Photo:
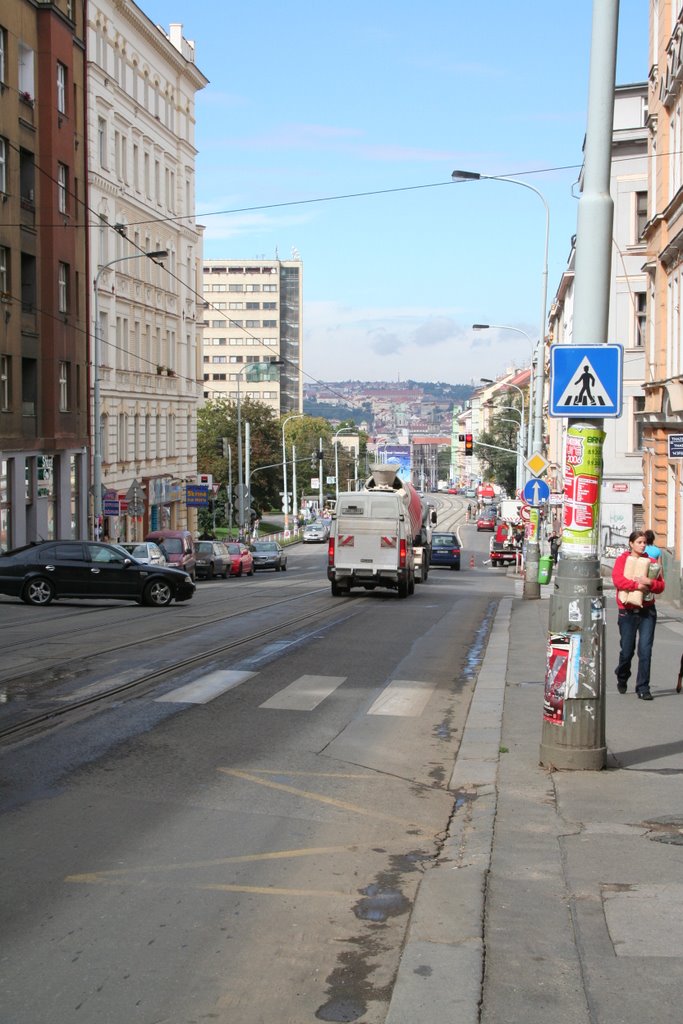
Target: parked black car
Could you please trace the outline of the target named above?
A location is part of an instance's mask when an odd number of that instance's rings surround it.
[[[196,588],[188,573],[182,570],[139,562],[124,549],[115,544],[71,540],[38,542],[0,554],[0,593],[17,597],[30,604],[47,605],[54,599],[62,598],[131,600],[159,607],[168,605],[172,600],[183,601],[190,599]]]
[[[254,570],[261,569],[274,569],[277,571],[286,571],[287,567],[287,556],[280,544],[275,541],[263,540],[254,541],[251,547],[253,559],[253,564]]]

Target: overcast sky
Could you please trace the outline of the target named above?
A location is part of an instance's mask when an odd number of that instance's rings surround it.
[[[306,379],[430,379],[461,383],[502,372],[510,362],[529,362],[529,343],[511,332],[472,333],[473,321],[511,325],[539,336],[545,219],[542,201],[528,189],[495,181],[451,183],[454,168],[522,178],[542,192],[550,208],[549,302],[558,286],[576,228],[577,203],[571,192],[580,168],[585,130],[592,13],[591,0],[464,3],[453,0],[430,0],[419,6],[405,0],[352,0],[336,6],[305,0],[290,5],[274,0],[239,5],[220,0],[143,0],[139,6],[158,25],[182,22],[184,35],[196,43],[196,63],[211,82],[197,98],[198,220],[206,226],[204,254],[207,258],[303,258],[305,363]],[[646,81],[648,72],[648,4],[642,0],[621,0],[617,85]]]

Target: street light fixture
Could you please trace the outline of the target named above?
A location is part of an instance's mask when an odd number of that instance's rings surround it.
[[[262,363],[246,363],[236,372],[237,392],[237,448],[238,470],[238,530],[240,541],[245,537],[245,495],[243,455],[241,416],[241,399],[240,384],[241,374],[250,369],[262,366]],[[284,359],[270,359],[267,364],[271,366],[278,365],[284,365]]]
[[[335,459],[335,498],[337,503],[339,499],[339,476],[338,453],[338,435],[344,432],[358,433],[357,426],[340,428],[335,434],[333,440]]]
[[[287,473],[286,444],[285,439],[285,429],[286,425],[291,419],[304,417],[302,412],[298,414],[293,414],[285,418],[282,425],[282,453],[283,457],[282,461],[283,471],[283,500],[284,522],[284,527],[285,533],[289,528],[288,488]],[[296,510],[293,506],[292,511],[293,515],[296,515]]]
[[[487,175],[476,172],[457,170],[451,173],[454,180],[492,180],[511,183],[532,191],[542,201],[545,212],[545,241],[542,277],[542,287],[538,358],[536,365],[534,391],[534,406],[533,453],[541,453],[543,428],[544,347],[546,318],[549,238],[549,206],[543,194],[534,186],[525,181],[505,176]],[[537,581],[538,577],[540,550],[538,534],[538,526],[537,521],[530,534],[528,544],[527,570],[524,585],[524,598],[529,599],[540,599],[540,585]]]
[[[168,250],[155,250],[117,258],[108,262],[99,268],[94,280],[94,317],[95,325],[93,351],[93,517],[93,537],[98,540],[100,532],[100,521],[102,517],[102,453],[100,416],[101,412],[100,371],[101,347],[99,313],[99,280],[102,273],[118,263],[140,258],[144,256],[156,262],[165,259],[168,255]]]

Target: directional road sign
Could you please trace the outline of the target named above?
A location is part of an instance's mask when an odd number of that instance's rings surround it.
[[[670,459],[683,457],[683,434],[678,434],[670,433],[667,438],[668,444],[668,458]]]
[[[538,479],[531,479],[525,485],[523,491],[523,497],[525,502],[533,507],[538,507],[543,503],[547,502],[550,496],[550,488],[546,481]]]
[[[550,346],[550,399],[549,414],[554,417],[607,418],[620,417],[622,410],[622,382],[623,346],[615,344],[581,346],[572,344]]]

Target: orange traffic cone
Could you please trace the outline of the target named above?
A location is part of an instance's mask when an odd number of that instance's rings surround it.
[[[475,558],[473,554],[470,558],[469,568],[474,568],[475,566]]]

